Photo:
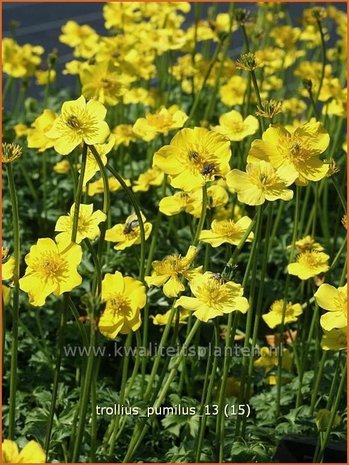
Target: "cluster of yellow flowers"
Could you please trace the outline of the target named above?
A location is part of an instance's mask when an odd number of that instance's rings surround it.
[[[178,325],[187,324],[193,318],[205,322],[237,312],[258,315],[274,331],[297,322],[310,304],[325,310],[318,319],[324,332],[321,344],[324,350],[343,350],[346,346],[347,316],[346,285],[338,288],[323,282],[332,266],[330,248],[317,242],[315,219],[312,234],[295,226],[289,262],[283,269],[288,281],[318,286],[311,293],[311,303],[303,304],[298,297],[291,299],[277,295],[265,304],[266,313],[256,308],[255,288],[251,289],[247,278],[241,285],[230,270],[239,260],[238,252],[250,242],[252,258],[260,257],[264,213],[278,205],[289,205],[299,189],[314,191],[315,198],[325,179],[336,173],[334,135],[338,138],[346,113],[346,89],[337,71],[346,61],[346,15],[332,6],[304,10],[301,28],[285,24],[283,8],[258,3],[269,34],[262,33],[245,10],[219,14],[208,20],[196,19],[195,24],[184,29],[185,15],[192,8],[187,2],[158,3],[152,2],[111,2],[103,6],[105,26],[109,33],[103,36],[89,26],[70,21],[63,26],[59,40],[73,49],[74,59],[65,65],[64,74],[75,75],[80,83],[81,95],[58,106],[45,102],[34,119],[24,119],[12,128],[24,147],[43,156],[52,155],[54,172],[61,176],[73,174],[75,201],[57,218],[51,237],[40,237],[25,257],[26,268],[23,275],[16,277],[16,259],[2,248],[2,275],[4,281],[16,281],[33,306],[44,306],[50,295],[59,296],[77,289],[83,282],[82,264],[84,248],[93,252],[98,239],[98,258],[92,257],[100,279],[97,291],[96,326],[102,335],[110,339],[137,331],[142,325],[143,308],[150,309],[153,325],[168,325],[176,308]],[[48,89],[57,76],[52,61],[46,70],[42,65],[43,47],[26,44],[21,46],[13,39],[3,39],[4,72],[12,78],[26,81],[33,76]],[[174,230],[182,219],[192,237],[184,247],[170,243],[173,249],[154,260],[162,219]],[[264,370],[268,384],[282,382],[272,371],[277,367],[291,371],[293,354],[285,348],[280,358],[264,347],[254,365]],[[20,452],[12,440],[3,443],[3,462],[25,462],[28,449],[38,464],[46,458],[33,440]],[[129,276],[132,272],[115,270],[119,257],[130,257],[140,244],[140,277]],[[229,56],[229,36],[243,27],[245,52],[235,59]],[[329,31],[323,23],[325,17],[337,27],[337,42],[314,61],[309,57],[329,40]],[[20,145],[4,143],[3,159],[9,166],[23,154]],[[117,219],[110,193],[124,191],[132,201],[133,211],[121,201]],[[166,302],[165,311],[160,313],[150,305],[154,288],[161,288],[161,302]],[[103,210],[97,208],[88,198],[103,194]],[[290,85],[289,79],[294,80],[294,96],[285,94],[284,87]],[[252,264],[253,288],[256,284],[257,265]],[[216,48],[213,57],[206,46],[209,40]],[[204,247],[206,251],[205,263],[200,264],[199,256]],[[4,302],[8,301],[11,289],[4,287]],[[218,255],[226,250],[225,269]],[[145,246],[149,249],[148,262],[145,258]],[[116,258],[112,265],[106,263],[110,257]],[[213,272],[220,262],[220,273]],[[263,244],[268,252],[268,237]],[[108,247],[106,260],[102,253]],[[332,130],[339,123],[338,133]],[[251,270],[249,262],[246,277]]]

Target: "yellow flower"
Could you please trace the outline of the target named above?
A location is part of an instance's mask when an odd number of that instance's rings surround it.
[[[230,170],[229,161],[231,156],[230,143],[224,136],[204,128],[197,127],[193,129],[183,129],[179,131],[171,141],[170,145],[166,145],[156,152],[154,156],[153,164],[163,170],[165,173],[170,175],[170,183],[173,187],[187,191],[191,191],[202,186],[218,177],[223,176]]]
[[[57,115],[52,111],[46,108],[41,115],[37,117],[29,129],[28,128],[27,136],[28,148],[37,148],[40,153],[54,146],[54,141],[46,136],[47,132],[51,129],[56,119]]]
[[[107,230],[106,233],[105,240],[109,241],[117,243],[114,247],[115,250],[123,250],[136,244],[140,244],[141,242],[140,226],[136,215],[134,214],[129,216],[126,220],[124,224],[118,224]],[[148,239],[152,229],[152,224],[146,221],[145,217],[142,215],[145,233],[145,239]]]
[[[39,85],[45,85],[50,82],[50,83],[54,81],[56,78],[56,71],[52,69],[53,70],[37,70],[35,74],[36,79],[36,83]]]
[[[71,47],[75,48],[74,55],[78,57],[88,58],[92,57],[95,53],[96,48],[98,43],[99,37],[95,30],[88,25],[81,25],[81,26],[74,21],[68,21],[62,28],[62,33],[59,37],[59,41]]]
[[[97,194],[102,194],[104,191],[104,186],[103,179],[101,178],[96,181],[88,184],[87,187],[87,193],[89,196],[93,196]],[[118,180],[113,177],[108,177],[108,181],[109,191],[111,192],[115,192],[121,189],[121,185],[118,181]],[[126,179],[127,180],[124,180],[127,186],[131,186],[130,180]]]
[[[141,325],[140,309],[144,307],[146,303],[146,295],[145,286],[139,281],[131,277],[123,277],[119,271],[113,274],[107,273],[102,282],[102,301],[107,303],[99,320],[98,327],[101,333],[106,337],[114,340],[119,333],[126,334],[132,331],[136,331]]]
[[[15,267],[15,261],[14,257],[10,256],[9,258],[8,254],[8,250],[2,247],[2,257],[1,276],[3,281],[11,280],[13,277],[13,275]]]
[[[227,137],[232,141],[240,141],[247,137],[247,136],[255,134],[259,127],[258,120],[254,116],[250,115],[243,119],[242,115],[237,111],[233,110],[220,116],[219,121],[219,126],[212,127],[213,130]]]
[[[232,77],[225,85],[221,86],[219,92],[221,100],[224,104],[230,107],[237,105],[242,105],[243,103],[247,85],[246,80],[242,77],[237,75]]]
[[[183,211],[192,215],[195,217],[200,217],[202,206],[203,193],[201,188],[200,188],[192,192],[177,192],[173,195],[162,198],[159,203],[159,211],[168,216],[175,215]],[[208,209],[225,205],[228,202],[229,198],[228,194],[224,187],[217,185],[212,185],[207,189],[208,205]]]
[[[99,166],[92,152],[88,147],[87,154],[86,164],[83,182],[84,187],[90,179],[92,179],[95,174],[100,171]],[[100,157],[101,160],[104,166],[107,162],[107,154],[113,149],[114,143],[114,137],[111,135],[107,142],[103,144],[95,144],[95,148]]]
[[[155,316],[151,316],[149,317],[153,319],[153,324],[156,325],[163,326],[167,324],[171,311],[172,310],[168,310],[165,314],[156,314]],[[178,323],[181,324],[186,324],[190,314],[191,313],[186,310],[183,310],[179,311],[179,318]],[[172,325],[174,325],[176,321],[176,316],[175,316],[172,321]]]
[[[240,202],[250,205],[262,205],[266,200],[270,201],[274,201],[279,199],[287,201],[293,199],[293,191],[286,188],[295,180],[296,174],[290,173],[287,168],[283,167],[276,169],[269,163],[262,161],[256,163],[248,163],[245,172],[235,169],[228,173],[226,177],[226,181],[229,188],[232,192],[236,192]]]
[[[133,131],[132,126],[133,125],[125,124],[121,124],[117,126],[112,130],[112,133],[114,137],[114,143],[115,147],[117,147],[121,145],[125,145],[127,147],[129,146],[131,142],[137,141],[137,137]]]
[[[257,140],[253,141],[247,158],[247,162],[255,162],[263,160],[271,163],[274,168],[285,167],[291,176],[300,176],[310,181],[318,181],[325,177],[328,171],[328,164],[325,164],[318,156],[328,148],[330,139],[328,134],[321,123],[311,121],[298,127],[292,134],[284,128],[280,126],[274,126],[270,127],[263,133],[262,140]]]
[[[16,443],[11,440],[5,439],[2,444],[2,459],[3,463],[45,463],[45,453],[40,444],[33,440],[29,441],[23,448],[20,452]]]
[[[138,118],[133,127],[133,132],[139,137],[146,141],[151,141],[159,134],[167,135],[170,130],[181,128],[189,117],[175,105],[174,105],[167,109],[163,107],[157,112],[153,114],[149,114],[144,118]]]
[[[175,305],[177,307],[181,306],[185,309],[194,311],[194,315],[200,320],[206,322],[213,318],[236,311],[246,313],[249,306],[247,299],[243,295],[243,289],[240,284],[237,284],[231,281],[227,282],[223,282],[220,277],[210,272],[206,272],[202,275],[196,275],[189,283],[191,291],[195,297],[189,297],[183,296],[178,299]]]
[[[21,123],[14,125],[14,129],[16,134],[16,138],[21,138],[19,137],[27,136],[27,135],[29,129],[27,125],[22,123]]]
[[[67,160],[63,160],[59,162],[58,162],[53,166],[53,170],[59,174],[67,174],[70,170],[71,169],[70,164]]]
[[[9,286],[3,285],[2,286],[2,299],[4,306],[7,306],[9,304],[11,296],[11,289]]]
[[[324,248],[309,235],[308,235],[303,238],[295,242],[295,245],[299,253],[305,252],[306,251],[310,251],[314,250],[319,252],[324,251]]]
[[[44,48],[40,46],[33,46],[30,44],[25,44],[21,46],[14,40],[10,38],[3,38],[2,43],[2,55],[3,71],[10,76],[17,78],[27,78],[34,75],[37,68],[41,62],[41,56],[44,52]]]
[[[82,94],[88,98],[95,98],[103,104],[110,105],[116,105],[122,98],[122,97],[126,92],[132,80],[132,78],[127,75],[123,74],[107,62],[103,62],[87,67],[83,67],[80,71],[80,78],[82,86]]]
[[[338,329],[336,328],[329,331],[325,331],[321,341],[321,346],[323,350],[336,350],[334,351],[343,350],[347,350],[347,327]]]
[[[311,251],[306,251],[299,254],[296,258],[296,262],[288,264],[288,274],[294,275],[298,277],[302,280],[306,280],[310,278],[326,272],[329,268],[328,261],[330,257],[324,253],[313,250]]]
[[[134,184],[132,188],[134,192],[142,191],[143,192],[147,192],[151,186],[160,186],[162,183],[164,178],[164,174],[158,167],[152,167],[154,168],[149,168],[146,172],[141,174],[135,182],[134,180]]]
[[[51,238],[42,238],[38,240],[37,244],[32,246],[29,253],[25,258],[27,266],[25,274],[19,281],[20,289],[28,293],[30,303],[35,306],[40,306],[44,305],[46,298],[52,293],[57,296],[69,291],[81,284],[82,280],[81,276],[77,273],[77,267],[81,261],[82,255],[81,247],[79,245],[72,243],[67,247],[63,244],[56,244]]]
[[[234,245],[238,245],[252,221],[249,217],[245,216],[235,222],[230,219],[221,221],[213,220],[210,230],[203,230],[200,235],[200,241],[208,243],[212,245],[212,247],[217,247],[224,243],[228,243]],[[251,242],[254,236],[252,232],[251,232],[246,240],[247,242]]]
[[[55,121],[51,129],[46,134],[47,137],[54,139],[54,147],[57,152],[63,155],[71,153],[80,143],[84,142],[89,145],[98,144],[103,143],[109,134],[109,128],[107,124],[104,120],[106,115],[106,109],[99,101],[91,100],[86,103],[85,97],[81,96],[76,100],[65,102],[62,107],[61,115]]]
[[[80,244],[83,239],[87,238],[93,240],[97,238],[100,233],[98,225],[106,220],[106,215],[100,210],[93,211],[93,204],[80,204],[77,230],[76,243]],[[55,231],[60,232],[56,237],[57,244],[63,242],[69,245],[71,238],[75,208],[75,202],[71,207],[69,215],[65,216],[60,216],[56,222]]]
[[[181,280],[182,277],[189,279],[196,273],[200,271],[202,267],[194,269],[190,269],[191,265],[195,258],[197,253],[196,247],[190,246],[185,257],[181,257],[181,255],[171,255],[166,257],[160,261],[154,261],[152,264],[153,270],[152,275],[144,278],[148,286],[154,286],[159,287],[163,286],[163,292],[168,298],[177,297],[180,292],[184,291],[185,287]]]
[[[142,103],[142,104],[150,107],[154,107],[155,105],[155,92],[153,91],[149,91],[146,89],[139,87],[136,88],[134,87],[130,89],[125,93],[123,101],[125,105],[136,104]]]
[[[268,313],[262,316],[262,317],[266,323],[270,328],[274,328],[278,325],[282,323],[282,317],[284,306],[284,302],[282,299],[276,301],[272,304]],[[298,316],[303,313],[302,305],[298,304],[287,303],[285,307],[285,315],[284,322],[285,324],[297,321]]]
[[[80,25],[74,21],[69,21],[64,25],[62,27],[62,33],[59,37],[59,41],[70,46],[70,47],[74,47],[80,44],[85,41],[87,41],[92,37],[97,35],[94,29],[87,25]]]
[[[337,289],[329,284],[322,284],[314,295],[317,303],[323,309],[327,310],[327,313],[321,316],[320,323],[324,330],[329,331],[333,329],[339,329],[347,327],[347,284],[344,286]]]
[[[267,383],[272,385],[276,385],[278,381],[277,375],[269,374],[273,369],[279,365],[278,360],[278,354],[274,351],[267,347],[262,347],[260,351],[260,357],[254,362],[254,366],[258,368],[262,368],[267,376]],[[291,371],[292,367],[292,357],[288,349],[283,349],[282,358],[282,367],[284,370]],[[284,382],[286,378],[282,378],[281,381]]]

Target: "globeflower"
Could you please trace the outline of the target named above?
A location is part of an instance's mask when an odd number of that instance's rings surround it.
[[[319,157],[327,148],[329,144],[330,138],[325,128],[318,122],[311,121],[298,127],[292,134],[281,126],[271,126],[263,133],[262,140],[257,139],[253,141],[247,158],[247,162],[256,162],[263,160],[271,163],[273,167],[277,169],[281,167],[285,168],[292,177],[304,179],[310,181],[318,181],[325,177],[329,169],[329,165],[323,162]]]
[[[213,220],[210,230],[202,230],[200,237],[200,241],[208,243],[213,247],[217,247],[224,243],[227,243],[233,245],[238,245],[244,235],[251,224],[252,221],[249,217],[245,216],[235,222],[231,219],[218,221],[219,220]],[[253,231],[248,236],[246,240],[247,242],[251,242],[253,238]]]
[[[162,326],[166,325],[169,319],[172,310],[168,310],[166,313],[162,314],[156,314],[155,316],[151,316],[149,317],[153,319],[153,324],[155,325]],[[186,310],[183,310],[179,311],[179,318],[178,323],[181,324],[186,324],[188,319],[190,315],[190,312]],[[172,321],[172,325],[174,325],[177,320],[175,316]]]
[[[93,196],[99,194],[103,194],[104,192],[104,185],[103,178],[99,178],[99,179],[93,182],[88,183],[87,186],[87,193],[89,196]],[[122,187],[120,183],[115,177],[111,176],[112,177],[108,177],[108,187],[110,192],[114,192],[118,191],[123,188]],[[129,179],[124,179],[125,182],[128,187],[132,184],[131,183]]]
[[[345,326],[344,328],[336,329],[336,328],[329,331],[325,330],[321,342],[321,346],[323,350],[332,350],[336,351],[341,350],[347,350],[347,329]]]
[[[287,269],[289,274],[294,275],[298,277],[302,280],[306,280],[310,278],[326,272],[329,268],[328,261],[330,257],[325,253],[314,250],[312,251],[306,251],[299,254],[296,258],[296,262],[289,264]]]
[[[266,200],[271,201],[275,201],[279,199],[287,201],[293,199],[293,191],[287,188],[295,179],[296,175],[288,172],[287,168],[282,167],[275,169],[271,164],[264,161],[260,161],[257,163],[247,163],[246,172],[235,169],[229,172],[226,177],[226,181],[229,188],[232,192],[236,192],[240,202],[250,205],[262,205]]]
[[[268,313],[262,316],[262,317],[268,326],[273,329],[278,325],[282,324],[283,310],[285,313],[284,322],[285,324],[297,321],[299,314],[300,316],[303,312],[302,306],[299,304],[293,304],[289,302],[285,305],[283,299],[279,300],[276,300],[271,306]]]
[[[57,115],[51,110],[45,109],[41,115],[36,118],[31,126],[27,132],[27,140],[29,148],[37,148],[40,153],[54,146],[54,141],[48,137],[47,137],[46,133],[51,129],[57,117]]]
[[[147,192],[151,186],[160,186],[164,179],[164,174],[158,167],[154,167],[149,169],[144,173],[140,174],[137,180],[135,180],[132,189],[135,192],[141,191],[142,192]]]
[[[327,284],[322,284],[318,289],[314,296],[318,305],[328,312],[321,316],[320,323],[325,331],[330,331],[334,329],[339,329],[346,328],[347,324],[347,283],[345,286],[336,288],[334,286]]]
[[[168,216],[172,216],[178,214],[183,211],[192,215],[195,217],[200,217],[202,206],[203,193],[201,187],[192,192],[185,192],[181,191],[169,196],[163,197],[159,203],[159,208],[160,212]],[[207,192],[208,203],[207,208],[209,209],[222,206],[228,202],[229,198],[228,194],[225,188],[215,184],[208,187]]]
[[[236,311],[246,313],[249,306],[247,299],[243,295],[243,289],[240,284],[237,284],[231,281],[226,282],[222,281],[221,277],[211,272],[206,272],[201,275],[197,275],[190,281],[189,285],[192,293],[195,297],[181,296],[177,301],[175,306],[194,311],[194,315],[200,320],[206,322],[213,318]]]
[[[106,214],[100,210],[93,211],[93,204],[80,204],[76,239],[75,243],[80,244],[83,239],[87,238],[93,240],[99,236],[100,232],[98,225],[106,220]],[[74,218],[75,202],[70,209],[70,213],[66,216],[60,216],[56,222],[55,231],[60,232],[56,237],[56,241],[59,243],[63,242],[68,245],[70,244]]]
[[[118,224],[107,230],[106,233],[105,240],[109,241],[117,243],[114,247],[115,250],[122,250],[133,245],[141,243],[140,227],[137,216],[134,214],[129,216],[126,220],[124,224]],[[145,217],[142,215],[145,233],[145,239],[148,239],[152,229],[152,224],[146,221]]]
[[[11,280],[13,277],[13,275],[15,267],[15,258],[12,256],[8,256],[8,250],[2,247],[2,257],[1,276],[3,281]]]
[[[180,255],[171,255],[166,257],[160,261],[154,261],[152,264],[153,270],[152,275],[144,278],[148,286],[154,286],[159,287],[163,286],[163,292],[168,298],[177,297],[180,292],[184,291],[185,287],[181,280],[182,277],[189,279],[199,272],[200,272],[202,267],[190,269],[191,265],[195,258],[197,253],[196,247],[190,246],[185,257],[181,257]]]
[[[85,97],[81,96],[76,100],[64,102],[62,106],[61,115],[55,120],[51,129],[45,135],[54,140],[54,147],[57,152],[63,155],[69,154],[82,142],[91,145],[103,143],[109,134],[109,129],[108,124],[104,121],[106,114],[106,109],[99,101],[91,100],[86,103]]]
[[[133,127],[133,132],[139,137],[146,141],[151,141],[159,134],[167,134],[171,130],[177,129],[182,127],[188,118],[188,116],[175,105],[174,105],[167,109],[163,107],[157,113],[149,114],[144,118],[138,118]]]
[[[170,142],[170,145],[166,145],[156,152],[154,156],[153,165],[158,167],[170,176],[170,184],[174,187],[188,192],[203,186],[208,182],[213,180],[217,177],[221,177],[227,174],[230,169],[229,161],[231,156],[230,143],[228,139],[221,135],[213,131],[203,128],[197,127],[193,129],[186,128],[179,131]]]
[[[123,277],[119,271],[113,274],[107,273],[102,282],[102,291],[101,298],[106,304],[105,308],[99,320],[98,327],[101,333],[107,338],[114,339],[119,333],[123,334],[127,334],[132,331],[136,331],[140,327],[141,323],[140,310],[146,305],[146,295],[145,286],[139,281],[131,277]]]
[[[40,444],[33,440],[29,441],[23,448],[20,452],[16,443],[11,440],[5,439],[2,444],[2,462],[5,463],[45,463],[45,453]]]
[[[88,147],[87,154],[86,163],[83,182],[84,187],[90,179],[92,179],[95,174],[100,171],[100,169],[95,157]],[[114,144],[114,137],[110,136],[106,143],[102,144],[95,144],[95,148],[104,166],[106,165],[108,160],[107,155],[113,148]]]
[[[37,241],[37,244],[32,246],[29,253],[25,258],[27,266],[24,277],[19,280],[20,289],[28,293],[29,301],[34,306],[43,306],[47,297],[52,293],[57,296],[69,291],[81,284],[82,278],[76,270],[81,261],[82,255],[81,247],[77,244],[71,243],[68,247],[62,243],[55,243],[51,238],[42,238]]]
[[[255,134],[258,129],[259,125],[258,120],[254,116],[250,115],[243,119],[242,115],[238,111],[233,110],[220,116],[219,121],[219,125],[212,127],[213,130],[227,137],[232,141],[240,141],[247,137],[247,136]]]

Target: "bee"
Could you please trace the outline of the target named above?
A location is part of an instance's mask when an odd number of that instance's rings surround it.
[[[124,234],[130,234],[139,224],[138,220],[133,220],[126,224],[124,230],[123,229]]]
[[[214,163],[205,163],[201,171],[201,174],[205,176],[215,173],[216,169],[216,167]]]
[[[199,153],[196,151],[190,151],[188,157],[190,161],[198,162],[200,158]]]

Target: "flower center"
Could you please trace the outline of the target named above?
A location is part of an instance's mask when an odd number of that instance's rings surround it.
[[[38,260],[36,266],[33,268],[46,280],[59,280],[66,277],[69,268],[66,259],[56,252],[51,251],[43,254],[43,256]]]
[[[76,116],[72,115],[67,118],[66,122],[69,127],[73,129],[81,129],[81,124]]]
[[[212,231],[217,234],[228,237],[232,237],[237,235],[242,232],[241,228],[240,228],[230,220],[228,221],[217,222],[212,226]]]
[[[113,298],[109,300],[108,299],[108,303],[111,308],[114,317],[117,316],[122,316],[126,317],[130,315],[132,311],[129,299],[123,294],[115,294]]]

